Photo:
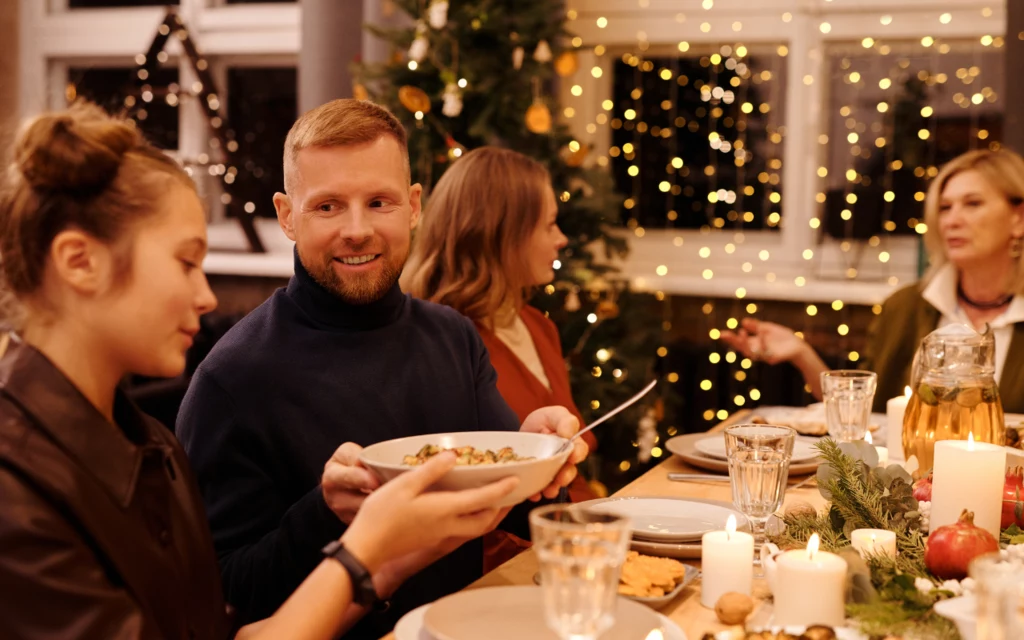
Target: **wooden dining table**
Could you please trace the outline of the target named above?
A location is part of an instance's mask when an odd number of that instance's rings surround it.
[[[730,483],[721,481],[672,481],[668,479],[668,473],[708,473],[688,465],[676,456],[671,456],[617,492],[614,496],[693,498],[717,500],[732,503]],[[689,640],[700,640],[704,634],[729,628],[717,620],[714,611],[701,605],[700,600],[701,583],[699,578],[684,589],[674,600],[658,610],[682,628]],[[467,587],[468,590],[500,586],[535,585],[534,577],[539,568],[535,552],[528,550],[515,557]],[[783,508],[797,501],[811,504],[815,509],[823,507],[825,502],[812,481],[806,482],[807,476],[790,477]],[[769,594],[763,579],[755,579],[753,593],[757,607],[750,619],[765,619],[764,600]],[[717,433],[731,424],[741,423],[750,412],[741,410],[709,431]],[[682,561],[700,569],[700,559]],[[394,634],[389,634],[382,640],[395,640]]]

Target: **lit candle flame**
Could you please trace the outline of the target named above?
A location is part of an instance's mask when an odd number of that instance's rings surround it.
[[[645,640],[664,640],[664,635],[661,629],[654,629],[646,636]]]
[[[912,394],[912,390],[909,386],[905,386],[905,397],[910,398]]]
[[[876,535],[875,534],[871,534],[870,541],[870,551],[874,552],[873,551],[875,546],[876,539]]]
[[[807,547],[808,559],[813,560],[820,547],[820,538],[818,534],[814,532],[808,540]]]
[[[973,432],[970,432],[969,435],[967,447],[968,452],[969,451],[974,451],[975,447],[974,445],[975,443],[973,436]]]
[[[727,540],[731,540],[731,536],[736,532],[737,528],[737,522],[736,518],[734,514],[730,514],[727,521],[725,529],[727,534]]]
[[[873,438],[870,432],[866,432],[864,438],[865,442],[868,444],[873,444]]]

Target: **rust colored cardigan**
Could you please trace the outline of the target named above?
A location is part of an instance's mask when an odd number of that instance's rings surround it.
[[[477,323],[477,328],[488,350],[492,365],[497,373],[497,386],[500,393],[522,422],[531,412],[546,406],[560,405],[565,407],[584,424],[583,419],[572,398],[569,377],[564,361],[557,326],[536,309],[526,305],[519,314],[529,332],[550,385],[550,391],[493,331]],[[490,571],[529,547],[529,543],[501,530],[495,530],[484,539],[484,570]],[[578,476],[568,490],[573,503],[597,497],[583,478]],[[582,436],[592,451],[597,445],[592,432]]]

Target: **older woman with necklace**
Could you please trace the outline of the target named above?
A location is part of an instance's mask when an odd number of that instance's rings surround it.
[[[901,289],[888,298],[870,330],[866,352],[860,367],[879,373],[874,411],[884,411],[886,399],[902,394],[905,385],[909,384],[914,355],[922,339],[936,328],[952,323],[964,323],[984,332],[987,325],[994,333],[996,348],[995,368],[1005,411],[1024,414],[1024,330],[1024,282],[1024,263],[1021,259],[1024,240],[1024,159],[1012,151],[977,150],[963,154],[946,164],[931,184],[925,204],[926,242],[931,266],[923,281]],[[799,369],[816,397],[821,397],[820,373],[828,368],[812,347],[782,325],[747,318],[738,332],[722,332],[723,341],[747,356],[771,363],[789,362]]]

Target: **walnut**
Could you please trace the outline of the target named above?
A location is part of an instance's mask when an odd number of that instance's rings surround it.
[[[795,500],[788,505],[787,505],[784,511],[784,515],[788,517],[810,516],[812,517],[818,515],[815,509],[809,502],[802,500]]]
[[[732,625],[736,625],[743,624],[747,618],[754,610],[754,601],[750,596],[734,592],[729,592],[722,595],[717,602],[715,606],[715,612],[718,618],[723,624]]]
[[[837,636],[835,632],[831,627],[820,625],[814,625],[807,628],[801,636],[801,640],[835,640]]]

